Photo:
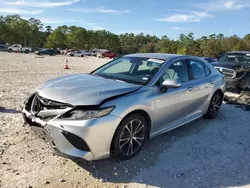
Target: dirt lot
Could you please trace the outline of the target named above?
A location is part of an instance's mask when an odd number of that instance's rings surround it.
[[[29,129],[23,126],[23,121],[20,111],[22,103],[27,96],[34,91],[36,87],[44,81],[64,74],[88,72],[108,61],[102,59],[90,58],[86,59],[78,58],[68,58],[70,70],[63,69],[66,58],[61,56],[53,57],[37,58],[33,55],[0,53],[0,97],[0,139],[0,187],[10,188],[15,187],[105,187],[216,187],[250,187],[250,116],[249,112],[237,106],[223,104],[219,116],[214,120],[201,119],[158,137],[147,143],[139,155],[130,160],[122,162],[113,159],[91,162],[80,160],[76,161],[53,155],[50,149]]]

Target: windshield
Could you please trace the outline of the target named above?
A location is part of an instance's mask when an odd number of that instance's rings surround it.
[[[225,55],[219,59],[219,62],[225,62],[240,63],[250,63],[250,54],[233,53],[230,53]]]
[[[164,60],[148,58],[138,57],[123,57],[118,59],[117,59],[101,67],[93,72],[92,74],[104,77],[104,78],[108,78],[136,84],[142,85],[146,85],[155,75],[159,70],[165,61]]]

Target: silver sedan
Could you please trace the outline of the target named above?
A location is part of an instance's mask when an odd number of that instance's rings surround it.
[[[23,110],[23,115],[26,123],[33,128],[48,140],[60,154],[67,156],[83,158],[87,160],[96,160],[109,157],[110,155],[115,156],[121,159],[127,159],[132,157],[140,151],[146,140],[176,128],[203,116],[205,116],[210,119],[215,118],[222,103],[226,85],[224,76],[203,59],[197,57],[168,54],[130,54],[114,60],[104,65],[88,74],[74,74],[61,77],[48,81],[39,87],[36,92],[29,97],[25,102]]]

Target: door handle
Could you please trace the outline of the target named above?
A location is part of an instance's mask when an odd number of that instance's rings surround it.
[[[186,90],[191,91],[192,91],[193,87],[190,87]]]

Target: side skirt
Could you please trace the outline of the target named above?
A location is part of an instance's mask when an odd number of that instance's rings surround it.
[[[150,135],[150,139],[154,137],[162,134],[172,130],[186,124],[195,120],[203,116],[203,114],[202,113],[198,113],[194,115],[193,115],[181,120],[175,122],[171,124],[167,125],[162,129],[155,132],[151,134]]]

